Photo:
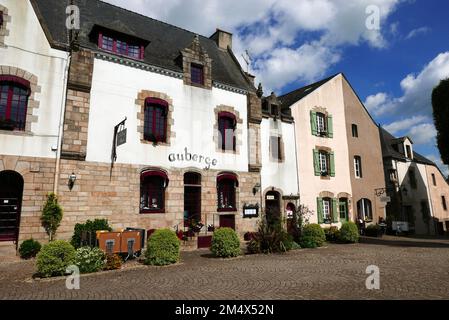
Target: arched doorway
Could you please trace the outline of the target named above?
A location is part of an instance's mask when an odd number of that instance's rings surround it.
[[[269,191],[266,193],[265,200],[265,210],[267,222],[270,224],[273,224],[279,222],[281,217],[281,216],[280,193],[276,191]]]
[[[0,241],[17,241],[19,233],[21,209],[24,181],[21,175],[14,171],[2,171],[0,174]]]
[[[201,221],[201,174],[194,172],[188,172],[184,174],[184,227],[190,227]]]

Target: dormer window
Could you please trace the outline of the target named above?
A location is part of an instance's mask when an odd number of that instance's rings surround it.
[[[278,117],[279,111],[279,106],[272,104],[271,107],[271,116],[276,117]]]
[[[101,49],[125,56],[135,59],[144,60],[144,46],[134,42],[118,38],[111,35],[107,35],[100,32],[98,42],[98,47]]]
[[[202,65],[194,64],[192,62],[191,67],[191,82],[195,84],[202,85],[204,85],[204,69]]]
[[[406,145],[406,157],[410,159],[414,158],[412,156],[411,146],[410,145]]]

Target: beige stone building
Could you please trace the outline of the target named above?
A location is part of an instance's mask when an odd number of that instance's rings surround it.
[[[295,123],[295,128],[301,203],[305,205],[315,213],[310,221],[320,223],[323,227],[340,226],[343,221],[357,221],[359,217],[367,223],[378,223],[380,217],[385,218],[385,204],[377,194],[376,190],[385,188],[383,174],[381,146],[377,126],[343,74],[339,74],[289,93],[279,98],[284,106],[290,107]]]

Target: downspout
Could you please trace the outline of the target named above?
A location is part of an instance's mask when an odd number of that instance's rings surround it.
[[[296,172],[297,188],[298,196],[300,196],[300,189],[299,174],[299,170],[298,151],[297,139],[296,130],[296,122],[294,119],[294,127],[293,125],[294,131],[294,138],[295,150],[295,154],[296,162],[295,160],[296,165],[296,169],[297,173]],[[301,204],[301,200],[300,197],[299,197],[297,205],[297,210]]]
[[[63,81],[64,85],[63,94],[61,100],[60,117],[58,131],[58,138],[56,156],[54,183],[53,193],[56,194],[58,193],[58,181],[60,170],[61,151],[62,147],[62,141],[64,121],[66,106],[66,102],[68,91],[68,77],[71,60],[72,54],[72,50],[70,49],[67,57],[66,64]]]

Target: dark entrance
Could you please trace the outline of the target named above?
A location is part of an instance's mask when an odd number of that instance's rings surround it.
[[[0,241],[18,241],[20,221],[22,196],[23,194],[23,188],[24,182],[22,177],[19,173],[12,171],[2,171],[0,174]]]
[[[265,200],[265,206],[267,222],[271,224],[274,224],[280,221],[281,215],[280,196],[279,192],[274,191],[270,191],[266,193]]]
[[[193,172],[189,172],[184,174],[184,226],[188,227],[196,225],[196,223],[201,221],[201,175]]]
[[[220,227],[227,227],[232,229],[235,230],[235,215],[220,215]]]

